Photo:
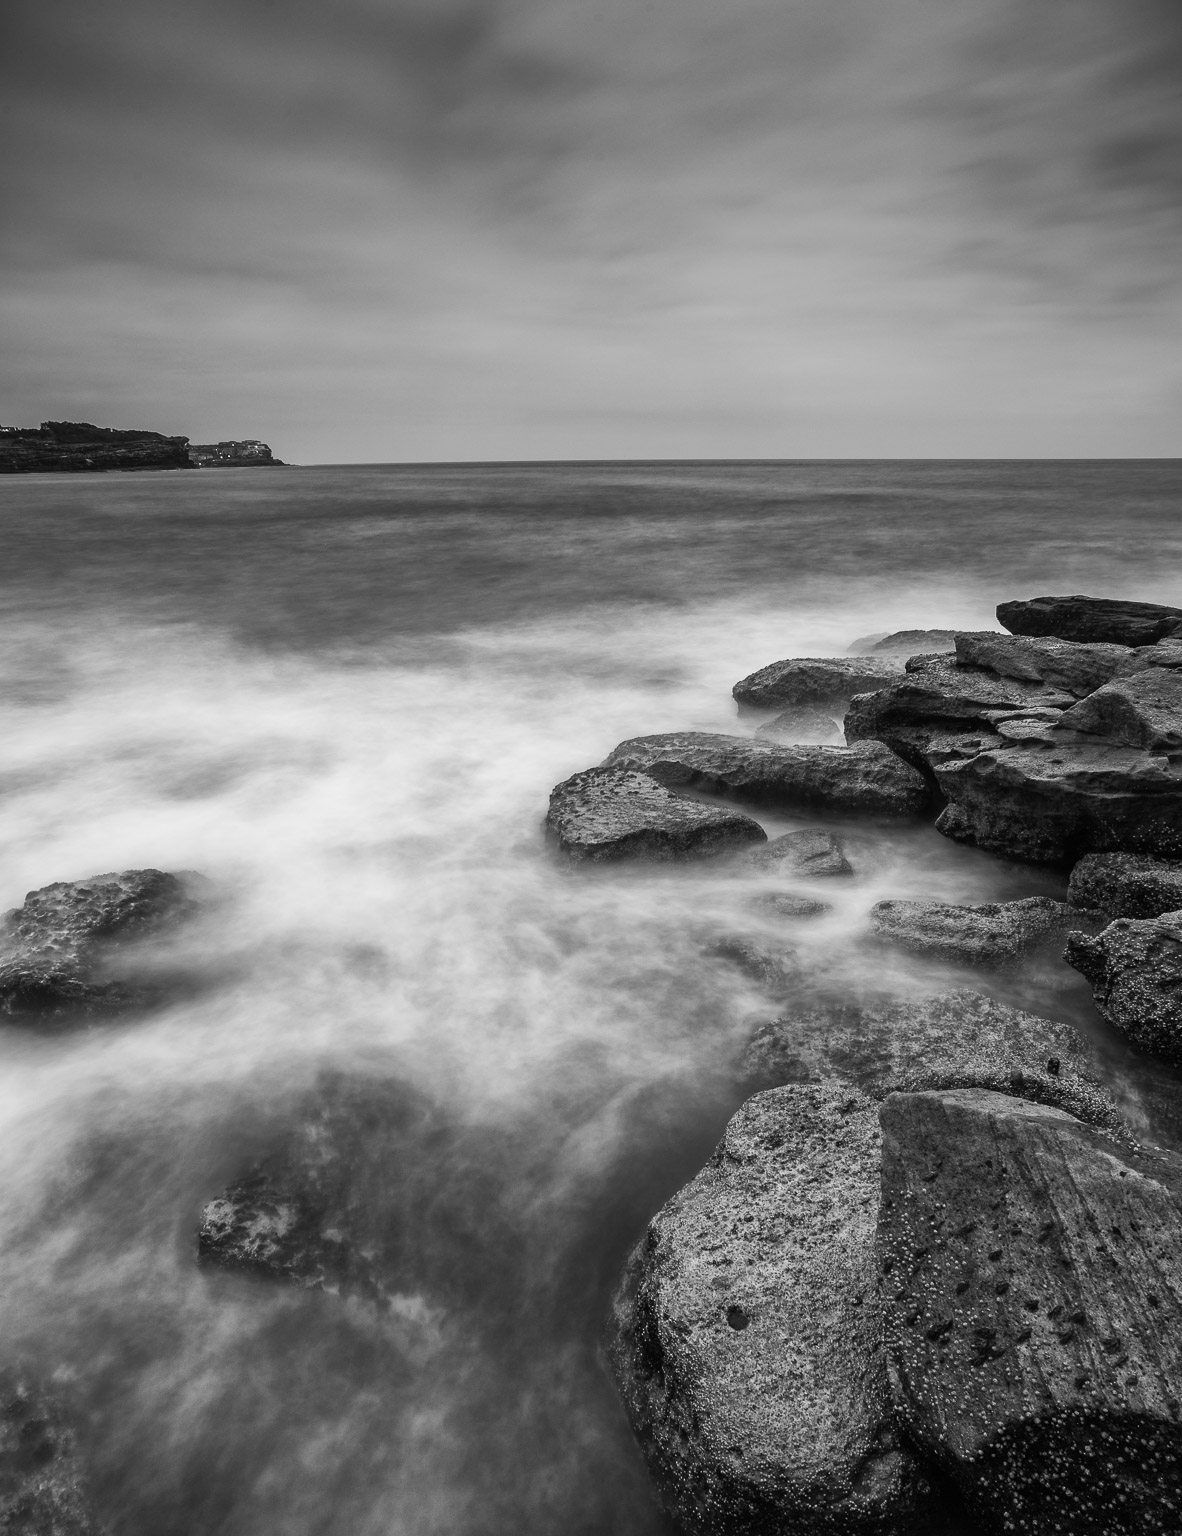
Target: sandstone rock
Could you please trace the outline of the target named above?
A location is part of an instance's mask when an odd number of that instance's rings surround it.
[[[1131,646],[1152,644],[1170,634],[1182,624],[1182,609],[1156,604],[1125,600],[1104,599],[1076,595],[1061,597],[1045,597],[1002,603],[997,608],[997,618],[1004,628],[1017,635],[1038,637],[1051,636],[1065,640],[1087,643],[1110,643]]]
[[[766,840],[766,835],[755,821],[734,811],[706,805],[673,793],[647,773],[606,766],[575,774],[552,791],[546,822],[547,833],[563,854],[577,862],[601,862],[630,858],[663,861],[715,856]]]
[[[1129,854],[1088,854],[1076,864],[1071,873],[1067,899],[1073,906],[1101,911],[1111,917],[1149,918],[1182,909],[1182,861],[1174,862]]]
[[[0,1530],[7,1536],[103,1536],[104,1530],[93,1515],[87,1481],[79,1456],[76,1437],[60,1405],[26,1370],[10,1369],[0,1373]]]
[[[869,636],[858,639],[849,648],[849,655],[880,655],[906,657],[922,654],[931,655],[943,652],[952,652],[955,648],[955,631],[944,629],[929,629],[925,630],[904,630],[881,636]]]
[[[930,790],[921,775],[882,743],[869,741],[850,747],[788,746],[751,738],[691,732],[638,738],[621,743],[607,758],[604,766],[646,773],[666,785],[729,795],[752,804],[787,808],[825,807],[835,811],[891,818],[914,816],[926,806]]]
[[[863,1006],[838,1005],[799,1010],[760,1026],[752,1038],[742,1063],[745,1080],[762,1085],[843,1079],[877,1100],[893,1094],[961,1087],[985,1088],[1056,1106],[1117,1136],[1128,1138],[1120,1112],[1100,1081],[1100,1066],[1090,1045],[1071,1026],[1029,1014],[967,989],[915,999],[890,1000]]]
[[[151,869],[102,874],[83,881],[56,883],[27,894],[24,905],[6,914],[0,937],[0,1014],[27,1020],[133,1006],[151,1001],[159,989],[137,969],[136,943],[172,930],[198,909],[192,893],[197,877],[183,877]]]
[[[910,1440],[958,1482],[985,1529],[1037,1536],[1061,1530],[1075,1536],[1173,1536],[1182,1516],[1182,1349],[1182,1159],[1124,1149],[1061,1111],[1003,1095],[973,1089],[891,1096],[882,1107],[882,1202],[878,1241],[894,1397]]]
[[[974,906],[922,901],[882,900],[871,909],[871,930],[875,936],[912,951],[971,964],[993,964],[1017,958],[1053,936],[1081,923],[1081,913],[1064,903],[1045,897],[1031,897],[1009,902]]]
[[[965,666],[987,669],[1003,677],[1048,685],[1078,698],[1109,682],[1134,654],[1127,646],[1107,644],[1083,644],[1050,637],[1036,638],[991,632],[958,633],[954,642],[958,661]]]
[[[837,715],[819,707],[801,706],[787,710],[756,729],[755,736],[790,742],[809,743],[840,742],[842,738],[842,728]]]
[[[1182,777],[1172,772],[1168,760],[1131,749],[1097,744],[1093,746],[1016,745],[984,750],[975,755],[934,765],[935,780],[948,802],[936,825],[943,834],[992,851],[1032,862],[1069,864],[1088,852],[1127,851],[1182,856]]]
[[[807,828],[781,835],[750,855],[751,862],[758,868],[794,875],[812,877],[849,875],[853,872],[840,841],[832,834],[820,828]]]
[[[1089,980],[1098,1011],[1144,1050],[1176,1064],[1182,1064],[1182,910],[1147,919],[1116,918],[1099,936],[1072,934],[1067,943],[1065,959]]]
[[[900,677],[902,669],[897,660],[886,658],[797,658],[774,662],[734,684],[733,695],[741,708],[766,709],[795,705],[843,703],[857,694],[885,686]]]
[[[752,904],[755,908],[768,911],[782,917],[797,918],[822,915],[833,910],[829,903],[790,893],[772,892],[763,894],[756,898]]]
[[[1130,676],[1123,677],[1098,688],[1065,712],[1060,721],[1062,728],[1101,737],[1116,745],[1169,753],[1182,752],[1182,672],[1167,668],[1151,667]]]
[[[659,1212],[632,1256],[614,1305],[607,1350],[624,1403],[666,1509],[690,1536],[789,1530],[805,1536],[910,1536],[921,1524],[929,1495],[922,1475],[892,1426],[874,1284],[873,1243],[878,1204],[879,1131],[874,1106],[855,1091],[830,1087],[787,1087],[756,1095],[738,1111],[709,1165]]]

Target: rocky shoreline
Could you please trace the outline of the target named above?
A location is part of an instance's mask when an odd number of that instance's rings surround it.
[[[37,428],[0,427],[0,474],[117,471],[155,471],[219,467],[282,467],[283,461],[274,458],[268,445],[258,440],[238,440],[207,444],[192,444],[186,436],[169,436],[138,429],[111,429],[80,422],[46,421]]]
[[[912,631],[855,641],[846,657],[777,660],[734,686],[745,736],[686,732],[630,739],[554,788],[544,826],[554,857],[583,879],[592,865],[686,861],[809,885],[763,892],[750,903],[782,924],[808,923],[855,871],[829,816],[889,827],[932,821],[943,835],[1013,860],[1071,871],[1064,901],[1032,893],[980,906],[882,899],[869,911],[864,943],[975,970],[982,985],[908,998],[818,997],[803,985],[790,942],[769,946],[765,930],[702,935],[710,952],[747,975],[781,1011],[753,1026],[735,1076],[744,1100],[707,1165],[654,1215],[623,1270],[605,1331],[604,1353],[662,1505],[690,1536],[902,1536],[956,1532],[1129,1536],[1182,1530],[1182,1146],[1149,1144],[1131,1122],[1094,1047],[1070,1026],[987,996],[986,986],[1032,953],[1059,956],[1088,980],[1100,1015],[1160,1068],[1165,1096],[1177,1096],[1168,1066],[1182,1064],[1182,608],[1069,596],[1000,605],[1005,632]],[[443,1210],[432,1166],[471,1133],[421,1092],[397,1081],[324,1073],[271,1151],[207,1197],[194,1238],[194,1260],[207,1272],[296,1287],[387,1316],[420,1283],[448,1301],[457,1266],[421,1240],[426,1222],[439,1219],[481,1272],[514,1276],[523,1262],[511,1212],[486,1193],[497,1239]],[[9,1029],[95,1027],[173,999],[195,984],[169,947],[217,896],[197,874],[136,870],[41,888],[4,919],[0,1020]],[[64,1388],[2,1358],[0,1365],[0,1525],[12,1532],[99,1536]],[[821,821],[770,839],[758,815],[788,810]],[[844,720],[845,746],[815,741],[825,719]],[[416,1314],[405,1326],[442,1326]]]

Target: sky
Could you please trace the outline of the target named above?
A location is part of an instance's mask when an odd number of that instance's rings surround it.
[[[1176,456],[1182,447],[1182,0],[157,0],[9,0],[0,65],[0,423],[82,419],[211,439],[261,436],[285,459],[306,463],[556,458]]]

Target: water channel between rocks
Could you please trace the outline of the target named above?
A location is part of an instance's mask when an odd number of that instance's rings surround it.
[[[996,601],[1048,591],[1096,591],[1170,602],[1182,543],[1178,487],[1168,466],[1138,465],[629,465],[277,471],[266,476],[53,477],[0,486],[6,549],[0,753],[0,907],[49,882],[137,866],[202,871],[218,898],[180,944],[204,984],[185,1000],[141,1018],[65,1035],[0,1028],[0,1334],[60,1382],[78,1406],[99,1509],[124,1536],[369,1536],[562,1531],[639,1536],[667,1530],[597,1350],[609,1297],[628,1250],[656,1209],[702,1165],[743,1096],[734,1067],[754,1027],[782,1006],[711,946],[726,933],[793,951],[807,990],[850,1000],[967,986],[1081,1028],[1101,1044],[1115,1093],[1142,1116],[1166,1070],[1147,1073],[1094,1011],[1086,983],[1052,951],[988,974],[922,960],[871,942],[868,909],[888,897],[980,902],[1065,891],[1061,873],[1021,867],[951,843],[929,827],[756,814],[769,834],[823,824],[843,837],[854,875],[809,882],[730,861],[684,868],[563,870],[545,849],[540,825],[551,786],[632,736],[679,729],[751,733],[729,696],[736,679],[781,656],[839,654],[864,633],[922,626],[992,627]],[[408,1084],[432,1106],[432,1134],[398,1144],[388,1174],[424,1190],[405,1291],[383,1319],[359,1304],[197,1270],[194,1238],[201,1205],[279,1138],[301,1098],[326,1069]],[[775,917],[754,900],[777,889],[823,898],[832,910],[805,920]]]

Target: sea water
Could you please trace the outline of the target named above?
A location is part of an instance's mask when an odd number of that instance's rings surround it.
[[[721,933],[793,950],[810,986],[844,999],[972,984],[1091,1032],[1134,1115],[1129,1054],[1101,1025],[1081,978],[1053,958],[989,978],[874,947],[866,938],[868,908],[885,897],[985,900],[1063,891],[1062,874],[1027,869],[948,842],[931,828],[839,823],[856,876],[790,887],[832,903],[830,914],[794,923],[752,909],[760,878],[739,864],[573,871],[558,866],[541,833],[549,788],[631,736],[678,729],[749,733],[729,694],[735,680],[779,657],[842,654],[858,636],[911,627],[992,628],[998,600],[1072,591],[1178,602],[1182,485],[1174,463],[704,463],[353,467],[1,479],[0,908],[49,882],[134,867],[199,870],[211,881],[208,913],[178,942],[201,986],[149,1016],[64,1035],[0,1028],[0,1333],[6,1350],[48,1372],[79,1414],[100,1513],[124,1536],[521,1536],[521,1532],[643,1536],[667,1530],[598,1352],[613,1283],[650,1215],[703,1164],[742,1097],[733,1069],[747,1037],[778,1005],[711,947]],[[410,1084],[459,1128],[447,1147],[410,1145],[391,1172],[438,1191],[416,1240],[450,1282],[445,1306],[426,1282],[380,1320],[359,1304],[197,1269],[194,1238],[201,1207],[272,1143],[292,1105],[325,1068]],[[770,836],[818,818],[760,814]]]

